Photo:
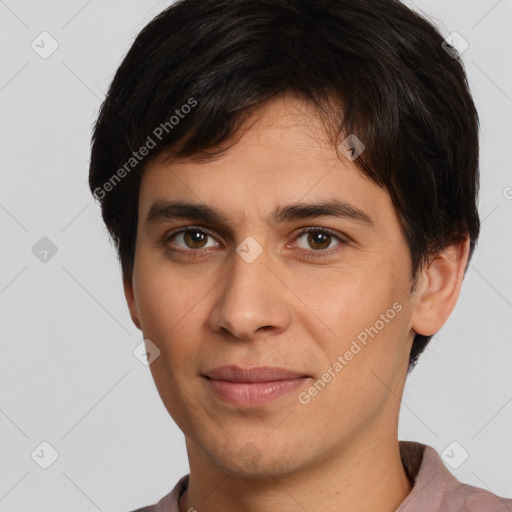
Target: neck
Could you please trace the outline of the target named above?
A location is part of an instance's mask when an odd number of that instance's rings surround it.
[[[396,436],[389,440],[364,438],[350,443],[348,447],[336,450],[327,457],[306,469],[278,475],[268,474],[268,478],[251,479],[227,472],[219,471],[219,467],[204,461],[205,453],[186,438],[191,470],[188,487],[179,499],[180,512],[194,511],[207,512],[224,512],[228,510],[236,510],[242,512],[272,512],[278,509],[282,512],[296,512],[298,507],[307,510],[321,510],[325,512],[354,512],[362,510],[372,510],[376,512],[394,512],[411,492],[412,485],[402,465],[398,440]]]

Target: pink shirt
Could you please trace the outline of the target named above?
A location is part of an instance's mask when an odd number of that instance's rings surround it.
[[[512,512],[512,499],[500,497],[480,488],[461,483],[449,471],[436,451],[429,446],[420,443],[408,441],[399,441],[402,461],[406,472],[414,484],[410,493],[395,512]],[[189,475],[185,475],[177,483],[171,492],[154,505],[138,509],[132,512],[180,512],[178,506],[178,497],[187,488]]]

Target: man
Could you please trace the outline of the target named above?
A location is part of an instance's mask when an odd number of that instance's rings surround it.
[[[165,407],[185,435],[190,470],[161,501],[138,512],[294,511],[298,510],[412,512],[512,510],[512,501],[457,482],[431,447],[397,438],[400,399],[406,379],[432,335],[439,331],[454,308],[478,235],[478,118],[460,59],[431,24],[395,0],[181,0],[164,11],[142,30],[116,73],[94,129],[89,182],[118,251],[125,293],[133,322],[143,333],[152,375]]]

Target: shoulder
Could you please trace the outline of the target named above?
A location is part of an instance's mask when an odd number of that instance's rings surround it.
[[[402,461],[407,474],[414,483],[412,491],[396,512],[512,512],[512,499],[501,497],[487,490],[460,482],[448,469],[440,455],[431,446],[409,441],[400,441],[400,446]]]
[[[463,505],[462,511],[467,512],[512,512],[512,499],[510,499],[496,495],[487,490],[466,484],[461,483],[459,492],[461,501]]]
[[[189,480],[189,473],[180,479],[169,493],[159,500],[156,504],[147,506],[131,511],[132,512],[179,512],[178,499],[181,493],[187,488]]]

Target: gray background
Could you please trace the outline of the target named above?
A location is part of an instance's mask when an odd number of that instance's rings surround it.
[[[0,511],[126,511],[157,501],[189,470],[183,435],[165,411],[148,370],[132,353],[143,337],[130,320],[115,255],[87,186],[90,134],[99,106],[116,69],[138,32],[170,2],[74,0],[46,1],[0,0],[0,177],[0,217],[2,240],[0,247],[0,318],[1,340],[0,377]],[[447,452],[456,461],[466,449],[470,457],[452,472],[463,481],[512,498],[512,378],[510,373],[512,301],[511,255],[512,181],[511,163],[512,71],[511,65],[512,0],[486,1],[425,0],[407,3],[429,15],[446,35],[456,30],[470,44],[463,56],[481,120],[481,188],[480,211],[483,222],[480,243],[464,282],[461,297],[449,321],[432,342],[408,381],[402,404],[399,438],[422,441],[442,452],[455,440],[458,444]],[[44,60],[30,45],[45,30],[58,42],[58,49]],[[37,465],[50,456],[42,441],[48,442],[60,455],[47,470]],[[35,249],[48,246],[47,237],[58,251],[43,262]]]

